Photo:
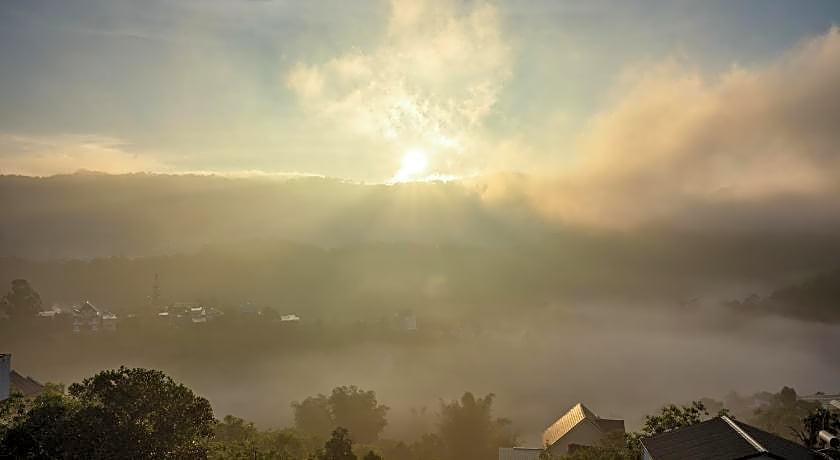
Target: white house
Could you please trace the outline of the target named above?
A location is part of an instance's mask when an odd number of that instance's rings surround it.
[[[543,450],[542,448],[512,447],[508,448],[499,448],[499,460],[538,460]]]
[[[544,431],[542,438],[543,448],[499,448],[499,460],[536,460],[545,448],[551,456],[562,456],[573,452],[576,448],[590,446],[601,446],[612,436],[623,435],[625,431],[624,420],[600,418],[585,406],[579,402]]]
[[[543,444],[548,447],[550,455],[566,455],[575,446],[598,446],[603,444],[611,434],[625,433],[624,420],[602,419],[582,404],[578,403],[564,415],[543,432]]]
[[[11,357],[11,354],[2,353],[0,356],[0,401],[7,399],[10,394]]]
[[[108,332],[115,332],[117,328],[117,322],[118,318],[115,314],[109,313],[105,313],[101,317],[102,330]]]

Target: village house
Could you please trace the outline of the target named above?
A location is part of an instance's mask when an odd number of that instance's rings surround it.
[[[722,416],[700,423],[653,436],[642,440],[642,460],[727,460],[750,459],[814,460],[827,458],[796,443],[738,421]]]
[[[26,398],[34,397],[41,393],[44,389],[43,385],[30,377],[26,377],[11,368],[11,361],[12,355],[9,353],[0,353],[0,401],[7,399],[12,393],[20,393]]]
[[[200,324],[213,320],[223,315],[224,313],[212,307],[207,307],[197,303],[181,302],[177,302],[167,306],[163,312],[158,313],[158,318],[169,321],[171,325],[178,325],[184,323]]]
[[[96,333],[101,331],[112,332],[116,332],[118,317],[114,314],[102,311],[96,307],[89,301],[84,301],[80,306],[73,308],[72,312],[73,318],[73,333],[78,334],[83,332]]]
[[[543,447],[537,448],[530,448],[516,447],[499,449],[499,460],[537,460],[542,452],[545,451],[552,456],[558,456],[566,455],[581,447],[592,446],[601,446],[608,442],[614,437],[620,439],[625,432],[624,420],[614,419],[605,419],[598,416],[580,402],[573,407],[544,431],[542,437]]]
[[[79,333],[85,331],[93,332],[94,333],[100,331],[101,313],[93,304],[88,301],[84,301],[80,306],[73,309],[73,333]]]

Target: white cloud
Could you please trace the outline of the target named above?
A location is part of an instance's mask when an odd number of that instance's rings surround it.
[[[796,210],[782,210],[791,200],[811,202],[808,212],[819,208],[824,215],[837,211],[840,186],[840,132],[835,125],[840,118],[840,31],[836,28],[804,43],[764,67],[751,69],[736,67],[712,80],[686,68],[681,62],[668,62],[642,70],[626,81],[615,103],[594,117],[577,141],[577,163],[562,171],[557,179],[529,181],[527,188],[535,207],[560,220],[594,225],[633,226],[659,221],[696,221],[700,209],[750,209],[749,215],[774,215],[787,220],[796,220]],[[730,217],[739,218],[737,211]]]
[[[512,51],[502,36],[499,12],[492,4],[480,2],[464,6],[453,0],[391,0],[389,20],[381,41],[374,49],[351,51],[319,63],[297,63],[286,76],[286,86],[297,95],[304,110],[335,129],[348,129],[353,133],[392,146],[395,153],[414,147],[436,152],[458,152],[467,149],[489,115],[512,71]],[[432,158],[432,167],[444,166],[446,162],[443,158]]]

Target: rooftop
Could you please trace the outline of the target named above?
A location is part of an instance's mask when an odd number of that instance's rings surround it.
[[[734,421],[727,417],[718,417],[701,423],[661,434],[641,440],[644,448],[654,460],[720,460],[753,459],[812,460],[823,458],[808,449],[788,440],[738,421]]]
[[[552,445],[564,436],[583,420],[588,420],[594,424],[598,429],[605,433],[616,431],[624,432],[624,420],[617,420],[603,419],[599,417],[581,403],[578,403],[565,414],[544,431],[543,438],[543,442],[548,445]]]
[[[12,389],[21,393],[26,397],[34,396],[40,393],[44,390],[44,386],[40,383],[30,377],[24,377],[16,371],[12,370],[10,374],[10,383]]]

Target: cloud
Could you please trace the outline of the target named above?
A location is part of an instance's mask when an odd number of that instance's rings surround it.
[[[840,117],[840,33],[835,26],[825,34],[806,41],[766,66],[751,69],[735,67],[712,79],[687,68],[684,62],[670,61],[629,72],[623,77],[615,102],[592,118],[576,143],[576,162],[551,180],[514,181],[512,185],[530,195],[532,204],[546,215],[566,222],[624,227],[660,222],[696,222],[718,212],[736,220],[745,215],[766,217],[772,222],[802,218],[791,205],[824,215],[837,213],[840,184],[840,130],[835,126]]]
[[[0,173],[39,176],[76,172],[82,169],[114,174],[149,171],[165,171],[169,168],[151,155],[133,153],[128,151],[128,144],[120,139],[105,136],[85,135],[26,136],[4,133],[0,133]]]
[[[492,4],[481,2],[462,5],[453,0],[392,0],[382,42],[368,50],[355,49],[319,63],[298,62],[286,75],[286,85],[297,97],[304,111],[332,127],[349,125],[350,132],[402,150],[412,147],[421,147],[433,152],[463,152],[487,119],[512,71],[512,52],[502,35],[499,11]],[[438,169],[446,166],[444,161],[438,159]]]

